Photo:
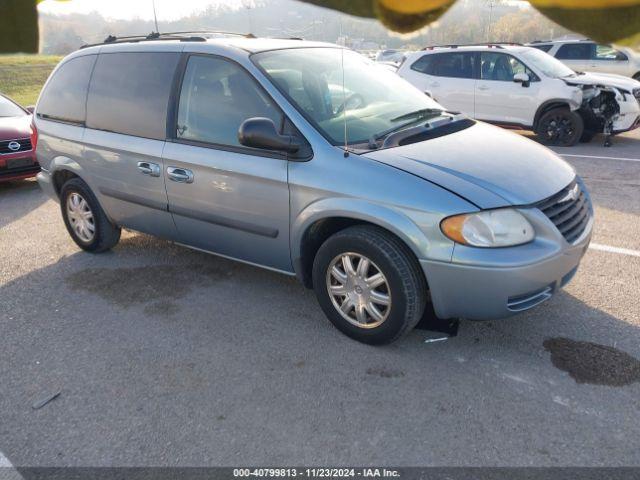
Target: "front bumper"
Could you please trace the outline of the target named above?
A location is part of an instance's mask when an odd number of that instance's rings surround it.
[[[30,152],[25,155],[24,153],[9,155],[3,155],[0,158],[0,182],[10,181],[24,179],[34,177],[40,170],[40,165],[35,161],[35,157]]]
[[[622,102],[618,102],[620,106],[620,112],[619,116],[613,125],[613,133],[617,134],[640,128],[640,102],[634,98],[630,98],[626,101]]]
[[[589,245],[594,221],[592,213],[585,230],[573,244],[569,244],[551,222],[539,210],[531,209],[526,215],[536,229],[537,237],[532,243],[522,246],[497,249],[480,249],[456,245],[452,263],[424,260],[420,262],[429,284],[431,298],[436,315],[440,318],[464,318],[474,320],[488,320],[509,317],[534,307],[549,299],[572,279]]]

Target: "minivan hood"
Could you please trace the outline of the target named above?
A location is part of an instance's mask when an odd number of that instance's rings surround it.
[[[455,133],[413,144],[366,153],[364,156],[410,173],[440,186],[466,199],[482,209],[496,208],[514,205],[529,205],[549,197],[566,187],[575,177],[574,169],[550,150],[517,134],[479,122],[473,126]]]
[[[631,92],[635,89],[640,88],[640,82],[631,78],[620,75],[599,73],[585,72],[585,74],[565,79],[569,83],[583,85],[599,85],[613,87],[625,90]]]

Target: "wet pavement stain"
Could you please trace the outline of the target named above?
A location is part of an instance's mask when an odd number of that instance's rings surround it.
[[[587,384],[611,386],[619,387],[629,385],[635,382],[640,382],[640,361],[625,352],[609,346],[557,337],[546,339],[543,344],[544,348],[551,354],[551,361],[555,367],[568,373],[578,384]]]
[[[88,268],[69,275],[66,280],[71,289],[95,294],[110,302],[124,308],[128,308],[137,305],[146,305],[145,312],[150,315],[170,315],[178,312],[179,308],[174,301],[184,296],[194,287],[207,287],[227,277],[227,273],[215,267],[204,265],[167,265],[163,266],[150,266],[131,268]]]

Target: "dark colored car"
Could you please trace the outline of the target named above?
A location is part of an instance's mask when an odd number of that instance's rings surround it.
[[[32,124],[32,114],[26,109],[4,96],[0,94],[0,182],[23,179],[33,177],[41,170],[35,156],[35,150],[37,135],[35,128]]]

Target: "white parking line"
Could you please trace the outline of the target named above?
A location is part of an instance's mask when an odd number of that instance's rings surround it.
[[[636,162],[640,162],[640,159],[634,158],[617,157],[603,156],[580,155],[576,154],[559,154],[563,157],[579,158],[596,159],[602,159],[620,161]]]
[[[594,243],[591,243],[589,248],[600,251],[625,255],[631,256],[640,257],[640,251],[616,247]]]
[[[22,480],[23,478],[18,472],[8,459],[4,455],[0,450],[0,480]]]
[[[12,468],[13,466],[9,461],[3,454],[0,450],[0,468]]]

